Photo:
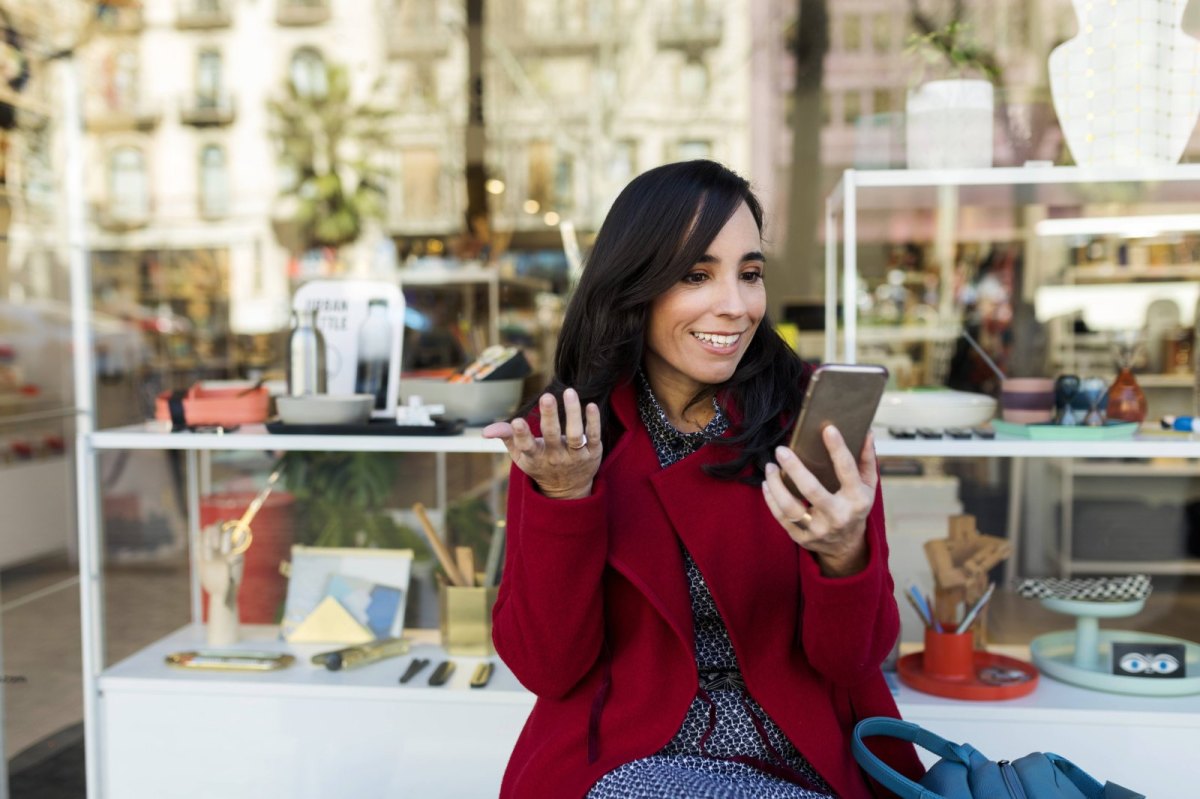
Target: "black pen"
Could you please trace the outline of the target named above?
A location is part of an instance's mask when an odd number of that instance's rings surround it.
[[[414,658],[399,680],[399,684],[406,684],[425,668],[431,661],[426,658]]]
[[[443,660],[436,668],[429,678],[428,684],[435,687],[443,685],[448,681],[455,670],[456,664],[451,660]]]

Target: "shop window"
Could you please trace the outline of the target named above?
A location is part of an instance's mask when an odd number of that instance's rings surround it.
[[[295,92],[301,97],[318,99],[326,96],[328,90],[326,65],[320,52],[313,48],[305,47],[296,51],[292,58],[289,74]]]
[[[197,60],[196,85],[196,102],[198,107],[209,108],[219,107],[223,90],[223,64],[222,57],[219,51],[210,49],[199,52]]]
[[[109,170],[110,202],[109,213],[115,222],[138,222],[146,219],[149,214],[149,203],[147,179],[144,155],[140,149],[130,146],[115,149],[110,157]]]
[[[208,145],[202,149],[200,163],[201,214],[207,218],[216,218],[226,216],[229,212],[230,193],[229,188],[229,177],[225,149],[217,145]]]
[[[408,148],[402,152],[402,188],[403,214],[406,219],[431,219],[438,216],[441,206],[441,193],[440,189],[441,169],[439,152],[431,148]]]

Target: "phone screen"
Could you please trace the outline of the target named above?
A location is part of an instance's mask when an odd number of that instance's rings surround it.
[[[876,365],[861,365],[827,364],[819,367],[812,374],[793,433],[790,447],[827,490],[834,493],[840,489],[840,482],[822,435],[826,426],[833,425],[838,429],[851,453],[858,459],[886,385],[888,373],[884,367]],[[796,494],[801,493],[785,478],[785,484]]]

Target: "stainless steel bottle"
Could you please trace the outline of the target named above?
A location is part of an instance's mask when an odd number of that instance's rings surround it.
[[[323,394],[327,392],[326,351],[324,338],[317,326],[317,309],[292,312],[293,326],[289,336],[287,355],[288,394],[292,396],[299,396],[311,394]]]

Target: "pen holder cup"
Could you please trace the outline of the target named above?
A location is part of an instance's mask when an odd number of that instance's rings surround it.
[[[448,654],[463,656],[487,656],[493,654],[492,637],[492,611],[496,598],[496,587],[461,587],[439,582],[439,598],[441,644]]]
[[[924,650],[922,662],[922,669],[926,675],[939,679],[952,680],[969,680],[975,675],[974,660],[974,635],[970,630],[959,634],[944,632],[940,633],[927,628],[924,634]]]

